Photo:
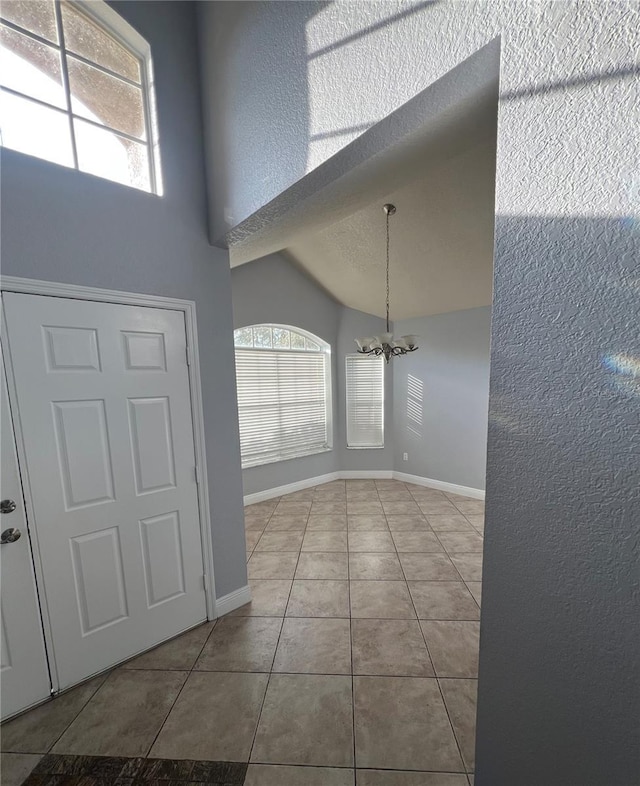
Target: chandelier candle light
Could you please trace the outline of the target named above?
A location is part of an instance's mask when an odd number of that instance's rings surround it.
[[[389,218],[396,213],[396,207],[392,204],[386,204],[382,207],[386,215],[386,332],[374,337],[356,338],[355,341],[358,346],[358,353],[377,356],[383,355],[388,364],[392,357],[406,354],[414,351],[418,348],[416,344],[417,336],[413,335],[405,335],[395,340],[389,329],[389,303],[390,297],[389,274]]]

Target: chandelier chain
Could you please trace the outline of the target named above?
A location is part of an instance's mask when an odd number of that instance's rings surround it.
[[[390,295],[389,270],[390,242],[389,239],[389,226],[390,212],[386,210],[386,331],[389,332]]]

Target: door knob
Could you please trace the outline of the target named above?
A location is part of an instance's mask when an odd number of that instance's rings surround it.
[[[0,536],[0,544],[5,544],[12,543],[18,540],[21,536],[21,531],[17,528],[9,528],[4,530]]]
[[[16,502],[10,499],[5,499],[0,502],[0,513],[5,514],[13,512],[16,508]]]

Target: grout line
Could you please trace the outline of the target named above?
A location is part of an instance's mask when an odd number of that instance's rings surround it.
[[[295,577],[300,559],[301,549],[300,548],[293,573],[287,601],[285,605],[277,641],[273,656],[269,673],[256,723],[251,745],[247,761],[248,766],[250,764],[264,707],[272,675],[276,656],[285,622],[287,618],[286,614],[291,597],[295,580]],[[306,517],[305,526],[303,532],[303,541],[306,534],[311,505]],[[274,508],[274,514],[280,501],[281,497]]]
[[[163,729],[168,719],[194,670],[196,665],[214,630],[217,626],[219,617],[213,621],[213,625],[209,633],[201,647],[196,658],[194,660],[190,669],[174,670],[177,671],[187,671],[187,675],[178,692],[174,700],[164,718],[146,753],[143,758],[148,758],[151,751]]]
[[[51,752],[53,748],[60,740],[98,692],[118,667],[116,666],[112,671],[108,672],[102,681],[85,701],[64,729],[56,738],[47,749],[45,755]],[[50,701],[46,702],[38,706],[43,706],[55,702],[57,698],[61,697],[66,694],[64,692],[57,696],[53,696]],[[73,689],[71,690],[76,690],[81,688],[82,684]],[[2,752],[11,752],[2,750]],[[97,679],[97,677],[95,677],[91,679]]]
[[[356,780],[356,774],[355,770],[357,763],[356,736],[355,699],[355,681],[353,657],[353,637],[352,622],[351,591],[350,560],[349,542],[348,519],[347,517],[347,585],[349,608],[349,637],[350,651],[351,681],[352,717],[352,745],[353,757],[354,779],[354,785]],[[346,491],[346,483],[345,485],[345,493]]]

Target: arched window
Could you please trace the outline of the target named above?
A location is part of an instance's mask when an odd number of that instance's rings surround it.
[[[153,106],[153,91],[150,51],[147,42],[103,1],[75,2],[68,0],[2,0],[0,8],[0,140],[3,146],[143,190],[159,194],[161,189]]]
[[[329,450],[331,446],[331,411],[330,346],[320,338],[298,328],[263,324],[237,329],[234,333],[242,466],[249,467],[304,456]]]

